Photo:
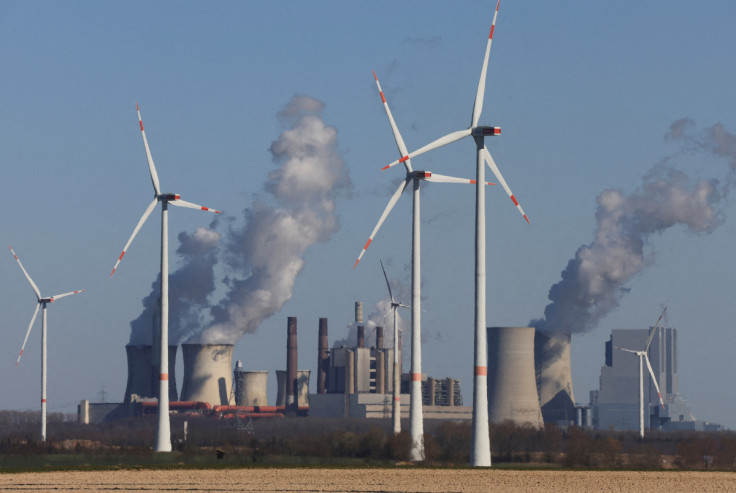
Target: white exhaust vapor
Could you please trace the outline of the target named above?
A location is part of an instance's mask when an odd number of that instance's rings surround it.
[[[180,234],[180,247],[177,252],[183,261],[178,270],[171,275],[173,337],[172,342],[194,342],[206,344],[234,344],[244,334],[254,332],[263,320],[273,315],[290,299],[295,281],[305,264],[303,256],[307,248],[316,243],[327,241],[340,228],[336,210],[336,199],[351,188],[348,171],[338,149],[336,128],[325,124],[320,116],[325,104],[309,96],[295,96],[278,115],[282,124],[288,127],[271,146],[272,160],[278,167],[269,174],[263,189],[272,200],[257,200],[244,210],[244,226],[229,228],[222,236],[210,229],[201,228],[191,235]],[[209,297],[215,289],[214,267],[219,260],[227,265],[226,294],[220,301],[213,304]],[[139,323],[150,328],[150,316],[144,312],[132,325],[131,341]],[[156,304],[155,292],[144,301],[147,310]]]

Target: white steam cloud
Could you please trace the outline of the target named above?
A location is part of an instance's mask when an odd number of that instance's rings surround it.
[[[278,115],[281,123],[288,128],[272,144],[270,150],[276,169],[269,174],[264,190],[272,200],[257,200],[244,210],[245,225],[240,228],[231,227],[219,243],[219,252],[227,267],[226,294],[216,305],[207,304],[207,298],[214,290],[214,279],[201,273],[207,284],[201,288],[207,295],[198,297],[177,320],[176,338],[173,325],[171,342],[234,343],[244,334],[254,332],[263,320],[275,314],[291,297],[296,278],[305,265],[304,252],[315,243],[326,242],[339,228],[335,200],[352,188],[347,169],[338,149],[336,128],[325,124],[321,116],[324,104],[316,99],[306,96],[295,96]],[[197,257],[183,253],[183,245],[179,251],[184,257],[184,264],[171,278],[171,305],[178,303],[181,290],[175,291],[179,283],[190,284],[192,280],[179,272],[189,272],[191,262]],[[217,259],[208,251],[209,271],[211,277]],[[139,319],[150,319],[145,310]],[[155,301],[158,289],[148,297]]]
[[[722,221],[722,215],[717,208],[723,196],[716,179],[693,179],[669,166],[666,160],[645,174],[639,187],[629,195],[618,189],[607,189],[598,196],[597,225],[594,240],[589,244],[581,246],[562,272],[562,279],[551,287],[548,296],[551,302],[545,309],[543,318],[531,321],[530,325],[549,333],[572,333],[588,331],[595,327],[600,319],[618,307],[621,299],[627,291],[626,283],[653,262],[653,255],[646,252],[646,247],[652,236],[676,225],[682,225],[695,234],[711,233]],[[731,170],[736,169],[736,137],[724,130],[720,123],[695,136],[689,133],[693,124],[688,118],[672,124],[666,137],[680,142],[692,151],[705,151],[730,160]]]

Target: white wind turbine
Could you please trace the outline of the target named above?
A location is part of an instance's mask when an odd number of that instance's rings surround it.
[[[658,396],[663,410],[664,405],[660,390],[648,356],[648,352],[649,348],[667,308],[665,307],[657,322],[651,331],[647,339],[644,349],[639,351],[635,350],[627,349],[617,346],[615,347],[622,351],[632,353],[638,356],[639,364],[639,431],[641,438],[644,438],[645,412],[644,393],[644,379],[643,364],[645,360],[650,375],[658,394]]]
[[[393,401],[392,410],[393,430],[395,435],[401,433],[401,425],[400,416],[401,412],[400,405],[400,375],[399,352],[399,337],[397,319],[398,315],[397,312],[398,308],[410,308],[409,306],[396,301],[393,296],[388,278],[384,267],[381,260],[381,266],[386,282],[391,302],[391,307],[393,314]]]
[[[9,246],[10,250],[15,258],[29,283],[37,298],[37,305],[26,333],[16,365],[17,368],[24,351],[25,346],[38,313],[40,307],[43,307],[42,318],[41,351],[41,441],[46,441],[47,403],[47,304],[67,296],[83,292],[84,290],[78,290],[48,297],[43,297],[39,289],[23,266],[20,260],[11,247]]]
[[[401,158],[382,169],[386,169],[429,151],[451,143],[471,135],[476,143],[476,173],[475,276],[475,327],[474,360],[473,413],[473,433],[470,462],[472,466],[491,466],[491,461],[487,401],[486,309],[486,247],[485,216],[485,173],[485,161],[514,204],[527,222],[529,220],[505,181],[484,143],[485,136],[500,135],[500,128],[478,124],[482,109],[488,61],[500,0],[496,7],[488,40],[471,118],[470,127],[446,135],[411,153],[404,153]]]
[[[401,159],[406,169],[406,176],[393,195],[366,243],[354,265],[356,267],[383,223],[410,182],[413,182],[412,256],[412,279],[411,364],[410,401],[410,432],[412,439],[411,460],[424,460],[423,431],[423,416],[421,386],[421,323],[420,319],[421,305],[420,301],[421,297],[420,288],[421,279],[420,250],[420,181],[451,183],[475,183],[475,180],[464,179],[435,174],[428,171],[416,171],[412,169],[410,159]],[[401,156],[406,156],[407,149],[393,118],[377,77],[374,71],[374,77]]]
[[[119,264],[133,240],[157,204],[161,202],[162,210],[161,243],[161,281],[160,288],[161,310],[160,361],[158,416],[157,436],[155,450],[159,452],[166,452],[171,451],[170,423],[169,417],[168,334],[168,316],[169,308],[168,285],[169,281],[168,264],[168,204],[218,213],[219,211],[181,200],[179,194],[161,193],[159,180],[148,144],[138,105],[136,102],[137,111],[150,174],[154,190],[154,199],[148,206],[140,219],[113,268],[110,276],[114,274]]]

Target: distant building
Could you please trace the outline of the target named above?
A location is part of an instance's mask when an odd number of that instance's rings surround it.
[[[636,354],[615,349],[619,347],[635,350],[643,349],[650,333],[650,329],[613,329],[610,338],[605,344],[605,364],[601,369],[599,390],[591,391],[590,402],[593,428],[601,430],[639,430],[639,363]],[[660,404],[656,390],[645,364],[644,378],[645,428],[667,431],[680,430],[715,430],[722,429],[720,425],[697,420],[692,411],[679,392],[677,329],[671,328],[663,328],[658,330],[649,348],[648,355],[664,401],[664,410]]]

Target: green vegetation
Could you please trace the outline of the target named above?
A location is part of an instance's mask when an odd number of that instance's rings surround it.
[[[346,467],[407,465],[411,438],[407,432],[393,436],[389,419],[373,420],[356,419],[280,418],[252,420],[215,419],[194,415],[172,416],[172,435],[175,451],[163,454],[152,452],[156,425],[154,417],[126,419],[104,424],[82,425],[65,420],[61,415],[49,419],[48,442],[38,442],[38,412],[0,411],[0,472],[51,470],[98,470],[124,468],[300,467]],[[642,441],[635,432],[598,432],[572,428],[564,430],[552,425],[540,430],[527,426],[516,426],[510,422],[490,427],[494,467],[535,468],[662,469],[699,469],[736,470],[736,432],[707,432],[649,433]],[[470,423],[426,421],[425,426],[425,445],[426,459],[420,466],[464,467],[468,465],[471,436]],[[188,432],[185,441],[183,433],[185,421]]]

